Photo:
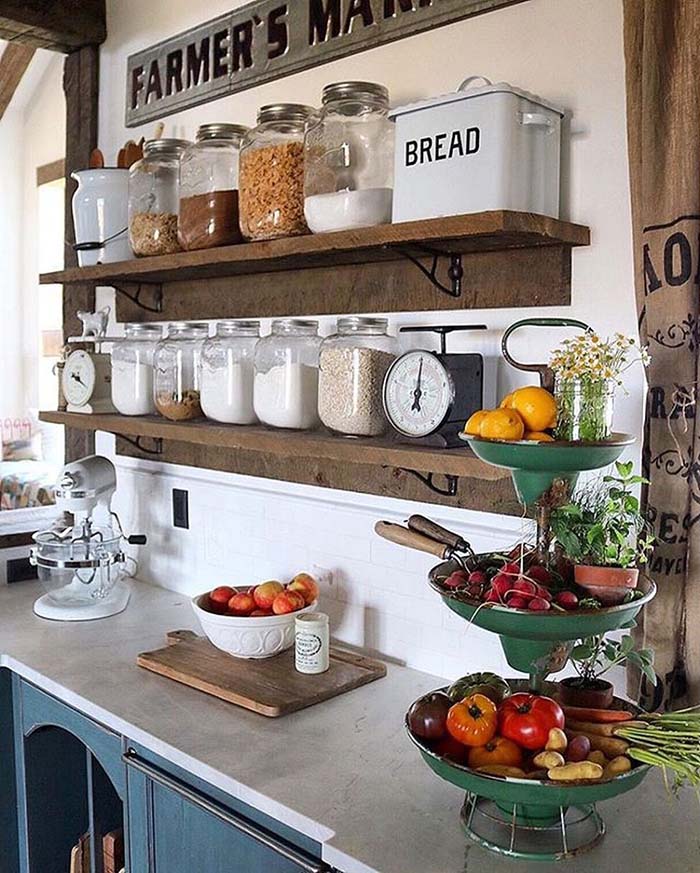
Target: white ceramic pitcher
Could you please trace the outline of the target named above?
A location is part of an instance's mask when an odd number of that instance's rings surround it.
[[[78,183],[78,187],[73,197],[72,206],[76,243],[102,243],[99,247],[78,251],[79,266],[88,266],[100,263],[109,263],[133,258],[128,237],[128,169],[103,168],[78,171],[71,174]]]

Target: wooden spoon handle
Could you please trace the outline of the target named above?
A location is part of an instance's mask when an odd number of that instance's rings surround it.
[[[448,547],[421,534],[403,527],[399,525],[384,521],[380,521],[375,524],[375,532],[381,537],[396,544],[431,554],[441,559],[445,559],[449,551]]]
[[[91,153],[89,160],[89,169],[100,169],[104,167],[104,158],[103,154],[99,148],[94,148]]]

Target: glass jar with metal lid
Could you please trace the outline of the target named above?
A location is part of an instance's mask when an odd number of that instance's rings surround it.
[[[203,345],[208,336],[208,324],[200,322],[173,322],[168,325],[166,337],[158,343],[154,356],[154,398],[157,411],[166,418],[176,421],[187,420],[201,417],[202,413],[200,398],[200,358]]]
[[[249,129],[243,125],[217,123],[201,125],[198,129],[195,142],[184,151],[180,160],[178,238],[180,244],[184,250],[195,250],[233,244],[241,241],[239,222],[239,157],[241,141]]]
[[[114,343],[111,354],[111,389],[112,401],[118,412],[124,415],[145,415],[155,413],[153,381],[153,358],[156,346],[162,335],[162,329],[160,325],[153,324],[127,323],[125,327],[125,337],[123,341]]]
[[[276,427],[295,429],[311,429],[318,426],[318,370],[319,350],[322,341],[318,334],[318,322],[314,320],[287,319],[273,321],[271,335],[261,339],[256,346],[255,357],[254,408],[260,422]]]
[[[314,108],[299,104],[275,104],[259,109],[257,126],[246,135],[242,144],[240,160],[240,226],[243,237],[249,240],[262,240],[308,233],[304,212],[304,132],[306,123],[314,114]]]
[[[387,334],[387,320],[382,318],[346,317],[338,320],[337,333],[323,340],[320,353],[319,386],[319,416],[324,425],[336,433],[351,436],[379,436],[387,430],[387,421],[383,410],[382,393],[383,380],[398,351],[397,339]]]
[[[305,217],[311,232],[334,231],[391,222],[393,189],[394,126],[388,117],[389,93],[383,85],[369,82],[351,81],[331,84],[324,88],[320,114],[307,127],[304,152],[305,174]]]
[[[144,147],[144,156],[132,166],[129,172],[129,236],[134,255],[145,256],[168,254],[180,251],[177,234],[179,200],[178,189],[179,158],[190,143],[185,140],[165,138],[146,141]]]
[[[260,334],[260,321],[225,320],[217,323],[216,334],[204,343],[201,358],[200,385],[202,411],[207,418],[224,423],[247,425],[257,422],[253,402],[254,378],[254,353]]]

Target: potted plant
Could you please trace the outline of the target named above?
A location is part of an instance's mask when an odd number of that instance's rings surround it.
[[[622,666],[629,663],[637,667],[652,684],[656,685],[657,678],[653,668],[654,655],[651,649],[635,650],[633,638],[629,634],[624,636],[618,641],[606,639],[602,634],[581,640],[573,649],[570,655],[570,659],[578,675],[560,680],[560,699],[563,704],[591,708],[609,708],[613,701],[613,685],[602,677],[615,666]]]
[[[654,542],[648,523],[641,512],[639,500],[632,491],[635,486],[648,483],[642,476],[633,475],[633,462],[616,462],[616,475],[606,475],[600,484],[583,490],[574,501],[555,510],[552,515],[552,530],[557,543],[574,565],[574,581],[605,606],[613,606],[625,601],[638,584],[639,566],[646,563]]]

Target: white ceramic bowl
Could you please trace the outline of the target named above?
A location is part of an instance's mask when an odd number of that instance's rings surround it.
[[[249,659],[262,659],[271,657],[289,648],[294,644],[295,632],[295,616],[316,609],[317,601],[295,612],[281,615],[265,616],[234,616],[214,614],[203,609],[199,604],[209,594],[205,593],[192,598],[192,606],[205,634],[212,644],[221,650],[235,657]]]

